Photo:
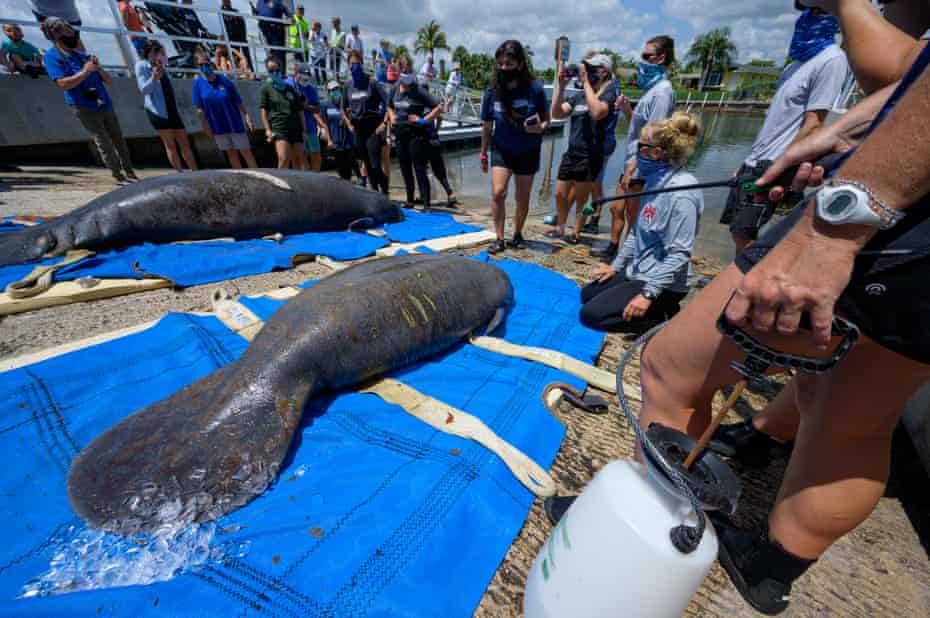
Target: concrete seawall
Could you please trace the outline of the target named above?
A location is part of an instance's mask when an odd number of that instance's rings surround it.
[[[63,91],[47,78],[34,79],[24,76],[3,76],[0,80],[0,98],[4,103],[4,110],[0,117],[0,163],[9,164],[54,161],[79,161],[90,157],[96,160],[97,154],[90,142],[91,137],[64,100]],[[164,153],[156,132],[151,126],[143,108],[143,99],[133,78],[113,76],[113,84],[107,87],[125,137],[129,140],[134,161],[143,162],[154,159],[164,164]],[[196,110],[192,105],[192,79],[171,78],[181,117],[192,138],[199,159],[205,164],[224,165],[224,159],[211,140],[203,134]],[[259,81],[238,80],[236,84],[253,121],[260,125],[259,98]],[[253,139],[253,144],[258,147],[256,154],[266,160],[272,153],[269,147],[265,153],[260,140]]]

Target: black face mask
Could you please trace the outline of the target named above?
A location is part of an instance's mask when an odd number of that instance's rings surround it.
[[[498,79],[500,83],[505,84],[509,83],[516,79],[518,75],[518,69],[502,69],[498,68],[497,71]]]
[[[77,34],[73,34],[68,36],[62,36],[58,39],[62,44],[70,49],[76,49],[79,44],[79,38]]]

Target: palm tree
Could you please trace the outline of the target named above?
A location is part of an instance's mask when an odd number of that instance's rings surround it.
[[[453,51],[451,57],[452,61],[462,64],[468,61],[469,57],[469,53],[467,49],[461,45],[457,45]]]
[[[414,51],[417,53],[423,52],[429,56],[433,56],[435,51],[440,50],[449,50],[445,33],[441,31],[441,27],[434,19],[427,24],[417,30],[417,38],[414,45]]]
[[[712,71],[717,70],[725,72],[732,66],[736,64],[737,47],[730,38],[731,32],[729,27],[722,27],[697,36],[686,54],[686,58],[689,62],[689,67],[701,67],[701,76],[699,89],[703,90],[707,79]]]

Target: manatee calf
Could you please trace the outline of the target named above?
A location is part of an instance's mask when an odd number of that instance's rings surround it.
[[[72,249],[106,250],[115,247],[146,242],[157,243],[225,237],[244,239],[279,233],[287,234],[344,230],[353,222],[364,220],[369,225],[402,220],[402,210],[385,196],[330,176],[293,170],[263,169],[259,170],[217,170],[165,175],[116,189],[61,217],[28,229],[0,234],[0,266],[30,262],[48,255],[61,255]]]
[[[309,400],[318,393],[350,386],[445,350],[470,333],[498,320],[513,304],[513,290],[508,276],[495,266],[465,258],[446,255],[413,255],[385,258],[356,265],[324,279],[292,299],[269,320],[239,360],[128,417],[99,436],[74,459],[68,478],[68,493],[73,510],[95,528],[124,533],[153,530],[164,524],[212,520],[236,509],[259,495],[275,479]]]

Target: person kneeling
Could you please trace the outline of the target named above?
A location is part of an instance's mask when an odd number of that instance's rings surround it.
[[[649,321],[662,321],[675,315],[688,291],[691,255],[703,208],[703,196],[700,190],[682,190],[658,195],[640,207],[633,233],[628,235],[620,252],[610,265],[601,264],[588,275],[592,282],[582,289],[581,321],[587,326],[600,330],[619,331],[634,329]],[[683,166],[693,151],[695,140],[700,130],[699,122],[688,114],[676,113],[670,118],[646,126],[641,133],[637,163],[647,191],[696,184],[697,180]]]

